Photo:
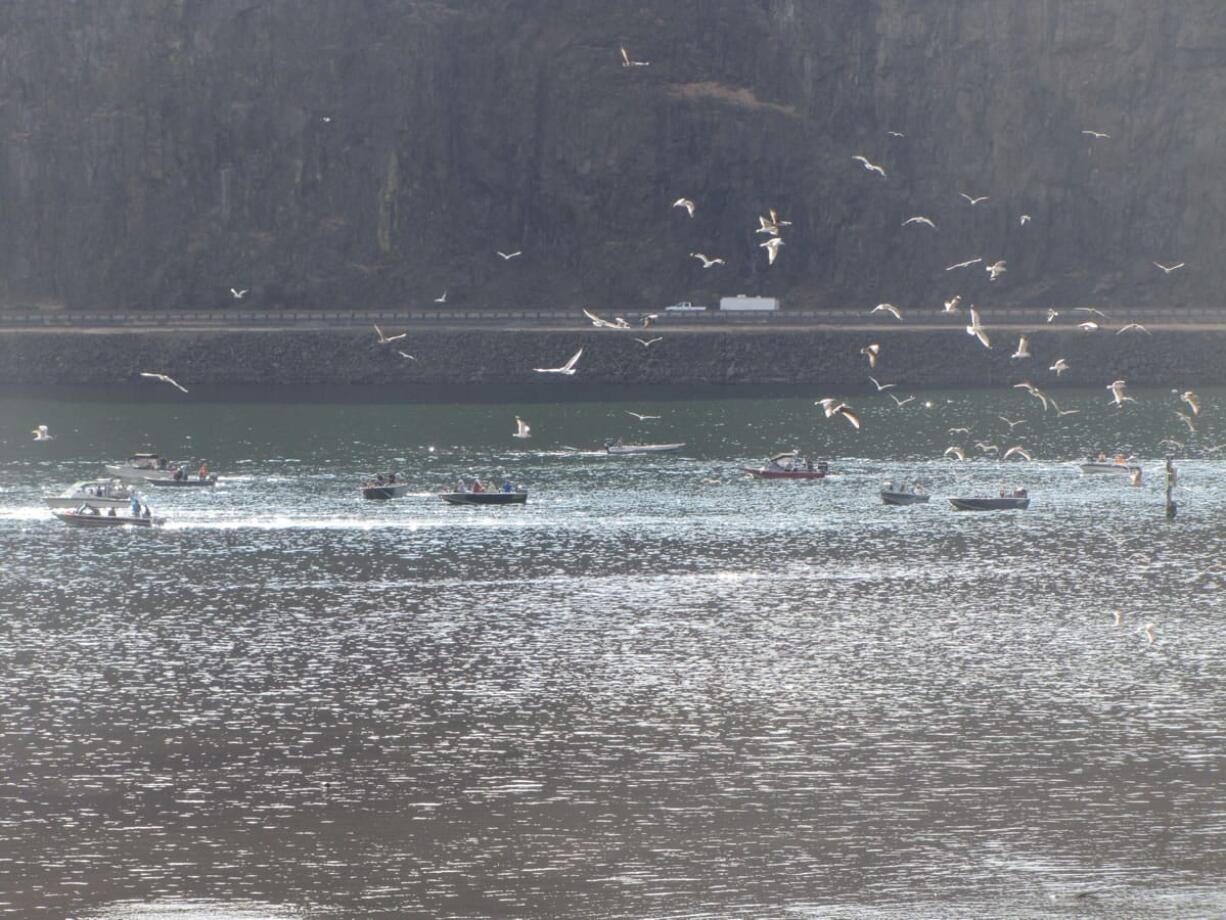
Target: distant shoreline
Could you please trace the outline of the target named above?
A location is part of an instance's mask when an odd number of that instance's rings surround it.
[[[1121,377],[1133,385],[1226,385],[1226,326],[1154,327],[1150,336],[1143,333],[1085,332],[1069,326],[989,326],[994,347],[986,350],[958,326],[918,328],[860,325],[835,327],[654,328],[628,332],[584,328],[486,329],[412,328],[407,339],[381,346],[371,329],[252,329],[50,330],[0,331],[0,385],[106,385],[140,381],[140,371],[168,372],[190,388],[193,384],[286,385],[345,384],[475,387],[536,384],[560,396],[594,387],[866,386],[870,376],[905,387],[1007,386],[1026,379],[1040,386],[1102,386]],[[557,367],[581,346],[585,352],[574,377],[536,374],[533,367]],[[1010,359],[1021,330],[1027,330],[1033,359]],[[871,370],[860,349],[874,341],[882,347],[878,367]],[[1047,368],[1061,357],[1071,368],[1059,378]],[[645,348],[635,338],[663,338]],[[398,350],[414,355],[415,361],[400,357]]]

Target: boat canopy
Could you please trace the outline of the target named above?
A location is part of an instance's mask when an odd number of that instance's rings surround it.
[[[782,460],[787,459],[793,459],[800,455],[798,451],[793,450],[779,453],[768,458],[769,461],[777,463]]]

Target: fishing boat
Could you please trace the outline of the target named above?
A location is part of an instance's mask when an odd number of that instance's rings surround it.
[[[136,490],[119,480],[111,479],[94,480],[77,482],[63,492],[57,495],[44,497],[45,502],[51,509],[74,509],[87,502],[96,507],[103,508],[128,508]]]
[[[499,505],[522,504],[526,503],[528,495],[527,490],[517,490],[509,492],[495,491],[487,491],[475,492],[469,491],[440,493],[440,498],[449,504],[458,505]]]
[[[620,438],[616,439],[605,439],[604,448],[609,455],[622,455],[668,453],[679,451],[686,446],[685,443],[661,444],[626,444]]]
[[[895,506],[911,505],[929,502],[930,495],[919,486],[906,483],[896,483],[891,480],[886,480],[880,492],[880,496],[885,504]]]
[[[209,488],[215,486],[218,480],[214,473],[202,478],[197,475],[184,474],[181,478],[175,478],[172,474],[171,478],[154,478],[145,480],[146,484],[153,487],[166,488]]]
[[[1029,505],[1028,492],[1024,489],[1016,489],[1007,494],[1003,489],[999,497],[983,498],[949,498],[950,503],[956,510],[969,511],[1016,510],[1026,510]]]
[[[742,471],[756,478],[771,479],[813,480],[824,478],[828,472],[828,465],[824,460],[815,464],[808,458],[801,457],[796,450],[777,454],[767,459],[764,465],[756,468],[742,467]]]
[[[84,503],[73,510],[53,510],[54,516],[70,526],[88,528],[115,527],[127,526],[147,528],[165,523],[163,518],[148,516],[125,514],[119,514],[114,507],[105,512],[92,505]]]
[[[218,477],[207,473],[207,467],[202,466],[197,474],[190,473],[181,463],[173,463],[155,453],[134,453],[125,463],[105,466],[105,470],[109,475],[126,480],[139,480],[159,486],[174,487],[209,487],[216,484]]]
[[[1105,454],[1099,454],[1097,458],[1091,456],[1079,465],[1080,472],[1084,475],[1113,475],[1131,477],[1135,474],[1140,472],[1141,467],[1134,465],[1130,465],[1122,455],[1118,455],[1113,459],[1108,459]]]
[[[396,473],[389,473],[380,475],[363,483],[360,488],[363,499],[376,500],[387,500],[404,496],[410,490],[410,484],[398,478]]]

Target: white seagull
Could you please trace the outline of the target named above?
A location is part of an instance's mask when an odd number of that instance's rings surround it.
[[[874,164],[862,155],[854,155],[852,158],[862,163],[865,169],[871,172],[875,172],[879,174],[883,177],[887,177],[887,173],[881,166]]]
[[[1169,274],[1185,266],[1185,263],[1183,262],[1168,266],[1155,261],[1153,265],[1162,270],[1165,274]]]
[[[590,320],[593,326],[597,328],[620,329],[628,328],[629,324],[624,319],[620,321],[607,321],[583,307],[582,311],[586,317]]]
[[[1029,348],[1029,342],[1027,337],[1023,335],[1019,337],[1019,342],[1015,352],[1011,355],[1011,359],[1022,359],[1032,357]]]
[[[1152,645],[1156,640],[1153,630],[1153,623],[1146,623],[1136,631],[1145,635],[1150,645]]]
[[[437,298],[435,298],[433,302],[438,303],[445,303],[447,296],[447,291],[445,290],[441,296]]]
[[[866,356],[868,360],[870,368],[875,368],[881,346],[877,343],[873,343],[860,349],[860,353]]]
[[[913,395],[909,396],[904,399],[900,399],[893,394],[886,394],[895,401],[896,407],[900,408],[910,402],[917,398]]]
[[[1033,461],[1033,456],[1020,445],[1008,448],[1003,455],[1001,459],[1007,459],[1011,456],[1016,454],[1022,457],[1028,461]]]
[[[407,338],[407,332],[390,337],[386,336],[378,325],[373,326],[378,336],[378,344],[387,344]]]
[[[900,310],[894,305],[887,303],[881,303],[870,310],[870,314],[880,312],[887,312],[894,316],[896,319],[901,320],[902,316]]]
[[[1046,315],[1046,319],[1047,323],[1051,323],[1061,314],[1053,308],[1048,308]]]
[[[989,196],[983,196],[973,197],[965,193],[959,193],[961,197],[968,201],[973,206],[974,206],[983,201],[989,199]]]
[[[920,224],[925,225],[933,229],[937,229],[935,223],[929,218],[922,216],[914,216],[909,218],[902,223],[902,226],[907,226],[911,224]]]
[[[1029,214],[1022,214],[1019,218],[1019,225],[1024,226],[1030,222],[1032,218]]]
[[[651,62],[643,61],[637,61],[632,59],[628,51],[624,46],[619,48],[622,59],[622,67],[634,67],[649,66]]]
[[[962,299],[960,295],[955,295],[953,298],[944,302],[943,312],[948,313],[954,313],[958,311],[959,305]]]
[[[635,418],[640,421],[651,420],[660,420],[662,416],[641,414],[628,410],[623,410],[626,414]]]
[[[1076,307],[1073,312],[1083,312],[1092,313],[1103,319],[1108,319],[1107,314],[1097,308],[1091,307]]]
[[[781,237],[772,237],[772,238],[760,244],[760,247],[767,249],[768,255],[768,265],[772,265],[777,256],[779,248],[785,245]]]
[[[189,391],[172,378],[164,374],[148,372],[140,372],[140,376],[165,382],[170,384],[184,393],[188,393]]]
[[[54,439],[54,436],[49,433],[48,426],[44,424],[40,424],[30,433],[34,434],[34,441],[45,441]]]
[[[860,419],[852,409],[848,405],[841,401],[833,398],[824,398],[814,404],[823,406],[826,417],[830,418],[836,415],[842,415],[854,428],[859,429],[861,425]]]
[[[1116,334],[1118,335],[1126,332],[1135,331],[1143,332],[1148,335],[1153,335],[1146,327],[1138,323],[1129,323],[1117,330]]]
[[[1137,401],[1132,397],[1125,395],[1126,381],[1121,379],[1113,382],[1106,387],[1111,392],[1115,405],[1122,407],[1126,401]]]
[[[662,337],[654,337],[646,340],[641,338],[636,337],[635,340],[646,348],[657,342],[662,341]]]
[[[897,385],[892,383],[888,384],[883,384],[878,381],[873,376],[869,375],[868,379],[875,385],[877,392],[881,392],[887,390],[896,386]]]
[[[960,446],[948,446],[942,456],[953,456],[959,461],[965,461],[966,459],[965,451]]]
[[[972,265],[977,264],[984,260],[981,258],[976,258],[962,262],[946,267],[945,271],[949,271],[966,268]]]
[[[1010,431],[1017,426],[1026,423],[1024,419],[1015,421],[1003,416],[998,416],[998,418],[1008,424]]]
[[[1088,332],[1096,331],[1100,328],[1098,323],[1091,321],[1088,321],[1078,324],[1078,328]]]
[[[973,306],[970,309],[970,323],[966,328],[967,334],[976,337],[985,347],[990,349],[992,347],[988,336],[982,325],[979,315]]]
[[[891,130],[887,130],[887,135],[898,138],[903,138],[906,136],[901,132]]]
[[[397,354],[403,358],[407,360],[416,360],[415,356],[409,354],[401,350],[397,349]]]
[[[1049,367],[1049,370],[1055,372],[1059,376],[1065,371],[1069,369],[1069,366],[1064,358],[1058,358],[1053,365]]]
[[[496,251],[499,256],[505,261],[508,261],[523,254],[522,251],[518,250],[510,253],[505,253],[501,251]]]
[[[707,269],[716,265],[721,265],[725,264],[725,260],[721,258],[709,258],[704,254],[700,252],[690,252],[690,256],[701,261],[703,269]]]
[[[231,286],[230,291],[233,298],[237,300],[241,300],[249,293],[249,289],[238,290]]]
[[[515,417],[516,425],[516,431],[513,435],[514,438],[526,439],[531,437],[531,427],[518,416]]]
[[[995,263],[984,267],[989,276],[989,280],[993,281],[997,280],[999,276],[1007,271],[1005,260],[1000,260]]]
[[[1194,392],[1190,390],[1179,394],[1180,400],[1186,403],[1189,407],[1194,415],[1198,415],[1200,410],[1200,404],[1198,395]]]
[[[564,365],[558,368],[534,368],[534,371],[540,373],[553,373],[567,375],[567,376],[576,374],[576,366],[582,354],[584,349],[580,348]]]
[[[671,206],[675,208],[680,207],[686,210],[690,218],[694,218],[695,204],[692,200],[682,197],[675,200]]]
[[[1091,136],[1096,139],[1110,139],[1111,135],[1093,130],[1082,130],[1080,134]]]

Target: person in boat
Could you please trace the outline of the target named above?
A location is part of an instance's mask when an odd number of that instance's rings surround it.
[[[133,496],[130,501],[130,509],[132,516],[139,516],[141,505],[135,496]]]
[[[487,491],[483,485],[479,479],[474,479],[471,491],[474,493],[481,493]]]
[[[149,507],[145,505],[142,512],[141,516],[146,519],[151,518],[151,511]]]
[[[207,463],[202,463],[198,471],[198,478],[202,481],[208,480],[209,472]]]
[[[510,480],[508,479],[503,481],[504,482],[500,490],[501,492],[506,493],[511,493],[513,490],[513,486]]]
[[[116,517],[116,510],[113,506],[108,509],[108,516],[112,517]]]
[[[814,464],[811,458],[806,457],[804,462],[805,464],[805,468],[807,472],[814,472]]]
[[[464,493],[466,490],[466,485],[464,480],[461,478],[457,480],[454,490],[457,493]]]
[[[176,467],[173,477],[174,481],[179,482],[183,480],[183,471],[181,467]]]

